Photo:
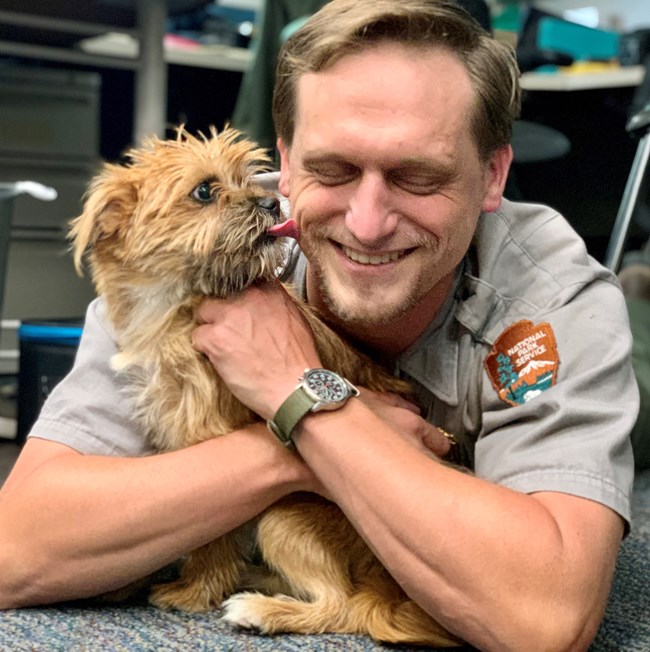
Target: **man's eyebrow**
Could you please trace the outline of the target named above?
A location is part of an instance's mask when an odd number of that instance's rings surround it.
[[[446,173],[455,171],[453,167],[437,160],[425,157],[410,157],[401,159],[393,159],[387,158],[380,166],[387,170],[410,170],[437,173]],[[349,165],[356,165],[357,163],[354,156],[349,156],[334,152],[323,151],[304,154],[303,161],[310,164],[325,163],[339,163]]]
[[[388,174],[392,175],[407,174],[415,174],[425,176],[434,177],[440,181],[453,178],[459,173],[456,167],[436,160],[425,158],[416,157],[399,160],[392,164],[388,168]]]
[[[308,153],[304,156],[303,160],[305,164],[334,163],[338,163],[350,165],[354,165],[354,163],[344,156],[333,152],[316,152],[312,153]]]
[[[328,154],[322,154],[320,155],[308,156],[303,159],[302,167],[306,170],[316,174],[322,173],[339,174],[347,174],[356,173],[359,169],[358,165],[354,162],[340,155]]]
[[[455,166],[431,158],[418,156],[399,159],[386,159],[380,166],[386,178],[397,178],[411,176],[425,178],[437,184],[442,184],[450,182],[459,175]],[[329,166],[343,170],[359,169],[360,165],[355,161],[354,157],[348,157],[342,154],[329,151],[306,153],[302,165],[307,169],[323,166]]]
[[[441,160],[425,157],[408,157],[396,161],[390,166],[395,168],[439,171],[450,170],[451,166],[440,161]]]

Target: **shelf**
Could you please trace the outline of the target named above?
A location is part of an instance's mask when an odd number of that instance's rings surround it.
[[[212,45],[208,46],[195,44],[180,45],[181,41],[167,34],[164,38],[163,49],[165,62],[169,64],[243,72],[249,67],[253,56],[251,50],[223,45]],[[129,34],[114,32],[109,33],[85,39],[79,42],[78,47],[85,53],[104,58],[113,57],[116,65],[122,65],[123,61],[137,59],[139,55],[139,41]]]
[[[248,64],[239,60],[236,53],[211,53],[206,56],[184,51],[169,53],[163,44],[165,37],[165,23],[169,13],[183,11],[206,4],[206,0],[67,0],[61,3],[48,0],[3,0],[0,15],[0,55],[28,58],[98,67],[132,69],[135,73],[135,101],[133,141],[138,143],[144,136],[164,134],[167,96],[167,62],[193,66],[216,67],[220,65],[229,70],[243,70]],[[132,54],[118,47],[119,52],[101,52],[83,51],[77,44],[90,38],[118,32],[120,39],[130,39]]]

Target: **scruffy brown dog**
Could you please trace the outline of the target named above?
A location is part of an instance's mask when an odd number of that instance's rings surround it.
[[[107,164],[89,187],[82,215],[72,221],[71,233],[76,268],[87,258],[98,294],[104,296],[120,349],[112,363],[117,372],[127,377],[138,425],[158,451],[176,450],[227,433],[260,419],[232,396],[207,359],[192,348],[191,335],[194,328],[193,309],[206,296],[226,297],[258,281],[272,280],[283,259],[283,241],[266,233],[281,220],[277,197],[256,185],[253,176],[269,165],[264,152],[245,140],[232,128],[197,139],[179,127],[175,141],[153,139],[128,153],[131,162],[125,166]],[[264,632],[316,633],[321,632],[364,633],[386,642],[449,646],[459,643],[410,600],[373,555],[336,506],[314,495],[298,494],[277,503],[257,521],[257,544],[268,574],[254,586],[264,592],[236,594],[224,606],[227,621]],[[241,529],[187,555],[178,581],[154,587],[150,600],[159,607],[202,612],[216,607],[237,590],[249,566]],[[322,363],[357,384],[381,391],[402,391],[400,383],[351,349],[304,307],[304,313],[314,333]]]

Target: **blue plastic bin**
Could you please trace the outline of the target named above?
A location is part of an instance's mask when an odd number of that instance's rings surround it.
[[[81,318],[59,320],[34,320],[24,321],[18,329],[20,356],[18,385],[16,441],[20,444],[24,442],[45,400],[55,386],[69,371],[72,367],[82,332],[83,322]]]

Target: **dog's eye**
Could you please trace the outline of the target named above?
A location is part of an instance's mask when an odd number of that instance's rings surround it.
[[[213,200],[213,196],[211,184],[208,182],[202,182],[192,191],[191,196],[195,199],[201,202],[210,202]]]

